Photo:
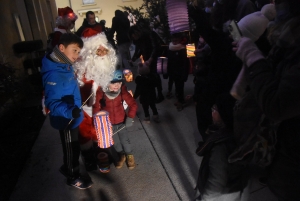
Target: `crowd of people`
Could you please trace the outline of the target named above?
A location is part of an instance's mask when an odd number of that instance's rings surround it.
[[[191,2],[188,6],[189,17],[195,25],[194,35],[197,41],[195,53],[194,82],[194,99],[198,130],[202,138],[196,152],[202,159],[197,182],[195,200],[218,200],[222,201],[247,200],[245,190],[251,176],[251,167],[256,166],[265,170],[266,174],[262,175],[261,180],[280,200],[299,201],[298,190],[300,183],[300,157],[299,142],[300,99],[298,82],[300,75],[298,75],[300,46],[299,33],[300,18],[299,1],[289,0],[272,1],[266,0],[205,0],[202,5]],[[86,171],[98,170],[103,173],[109,173],[111,164],[120,169],[125,162],[129,169],[135,169],[135,162],[127,128],[132,126],[138,105],[136,99],[139,99],[147,123],[160,121],[156,105],[164,99],[161,77],[157,70],[157,61],[159,56],[167,56],[167,71],[163,77],[168,79],[166,99],[173,96],[173,84],[175,85],[176,107],[179,112],[185,107],[184,85],[191,70],[186,48],[189,38],[184,32],[172,33],[167,52],[163,50],[164,40],[151,27],[145,27],[145,22],[136,22],[132,15],[116,9],[111,29],[105,28],[105,20],[96,23],[94,12],[88,11],[82,25],[74,35],[71,31],[77,18],[71,7],[58,8],[57,26],[51,39],[48,54],[44,57],[42,71],[46,111],[49,115],[51,125],[59,131],[63,148],[63,164],[59,170],[67,179],[67,184],[82,189],[92,187],[92,181],[81,177],[79,169],[79,156],[81,152]],[[129,92],[124,81],[124,69],[131,69],[136,60],[140,61],[138,65],[138,73],[135,77],[136,88],[133,94]],[[135,44],[135,51],[132,58],[128,47]],[[234,29],[232,22],[236,22],[238,29]],[[115,33],[117,43],[113,42]],[[149,110],[149,106],[152,111],[152,119]]]

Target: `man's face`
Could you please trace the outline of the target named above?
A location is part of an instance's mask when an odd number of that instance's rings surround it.
[[[100,56],[104,56],[108,54],[108,50],[104,47],[100,45],[96,52],[97,55]]]
[[[87,19],[89,24],[92,25],[94,25],[96,23],[95,19],[95,15],[93,14],[89,14]]]
[[[66,47],[62,44],[59,45],[59,49],[62,53],[66,54],[65,55],[70,61],[75,62],[79,56],[81,48],[77,45],[79,44],[71,44]]]
[[[114,83],[110,83],[109,86],[109,90],[113,92],[118,92],[122,85],[122,82],[118,82]]]

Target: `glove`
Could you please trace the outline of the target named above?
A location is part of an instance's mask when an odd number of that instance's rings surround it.
[[[244,64],[246,67],[250,67],[251,65],[257,61],[265,58],[261,52],[250,38],[243,37],[238,41],[237,46],[236,56],[241,59]]]
[[[80,115],[81,109],[80,109],[76,106],[72,111],[72,116],[73,118],[77,118],[81,116]]]
[[[128,117],[127,117],[125,121],[125,125],[127,128],[132,126],[133,124],[133,119]]]

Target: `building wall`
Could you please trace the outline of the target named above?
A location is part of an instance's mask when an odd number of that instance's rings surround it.
[[[79,12],[83,10],[97,9],[101,9],[101,13],[95,13],[96,17],[99,17],[99,20],[106,20],[106,27],[111,27],[112,23],[112,18],[114,17],[114,13],[116,9],[122,10],[121,6],[132,6],[133,8],[137,8],[141,6],[143,2],[143,0],[95,0],[95,4],[91,5],[83,5],[82,0],[56,0],[56,4],[57,8],[62,8],[68,6],[72,8],[74,12],[78,15],[78,19],[75,24],[75,31],[81,26],[83,21],[85,17],[85,13],[82,14],[84,15],[79,15]]]
[[[16,68],[21,69],[17,72],[22,72],[23,68],[22,63],[24,59],[26,59],[27,54],[19,55],[15,55],[12,48],[14,44],[19,42],[26,41],[37,40],[41,39],[46,47],[46,42],[48,33],[52,31],[54,24],[54,20],[57,14],[55,11],[57,10],[55,0],[0,0],[0,22],[1,26],[0,39],[0,55],[6,57],[8,62],[9,62]],[[17,25],[15,16],[18,16],[19,22],[19,28]],[[55,15],[52,14],[53,10]]]

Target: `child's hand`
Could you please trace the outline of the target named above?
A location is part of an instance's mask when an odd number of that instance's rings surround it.
[[[129,117],[127,117],[125,121],[125,125],[127,128],[132,126],[133,124],[133,119]]]
[[[76,106],[72,111],[72,116],[73,118],[77,118],[81,116],[80,115],[81,109],[80,109]]]

